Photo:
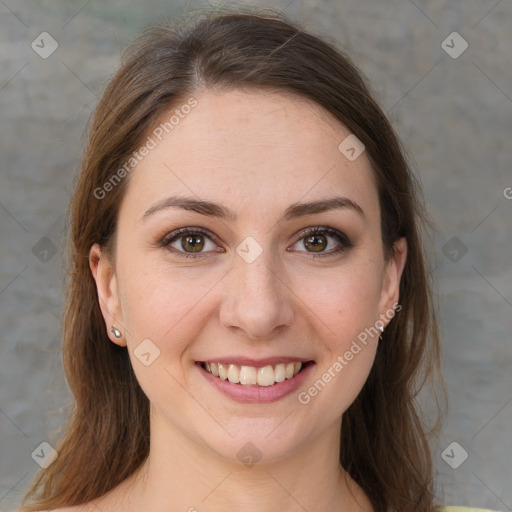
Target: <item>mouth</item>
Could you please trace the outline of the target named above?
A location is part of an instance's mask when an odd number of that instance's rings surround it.
[[[284,362],[272,365],[268,364],[264,366],[252,366],[213,361],[198,361],[197,364],[208,373],[217,379],[241,386],[254,387],[270,387],[275,386],[285,381],[290,380],[306,370],[310,366],[314,364],[314,361],[306,361]]]

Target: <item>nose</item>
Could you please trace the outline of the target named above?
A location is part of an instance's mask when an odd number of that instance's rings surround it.
[[[255,261],[249,263],[237,254],[233,256],[233,267],[226,277],[225,294],[220,310],[220,320],[222,325],[233,331],[240,331],[247,338],[255,340],[267,340],[275,336],[292,323],[294,317],[293,294],[284,274],[284,265],[268,250],[264,250]]]

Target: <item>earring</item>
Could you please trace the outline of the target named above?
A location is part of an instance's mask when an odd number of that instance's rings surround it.
[[[379,327],[381,331],[380,337],[379,335],[379,340],[382,340],[382,335],[384,331],[384,327],[382,326]]]
[[[121,333],[117,328],[113,326],[110,330],[110,332],[112,332],[116,338],[121,338]]]

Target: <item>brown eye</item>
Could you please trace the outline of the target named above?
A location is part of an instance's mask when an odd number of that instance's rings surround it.
[[[336,229],[328,227],[317,227],[305,230],[300,234],[302,237],[295,245],[302,243],[302,247],[307,248],[306,252],[311,253],[315,256],[330,256],[341,252],[354,246],[346,235]],[[333,238],[337,243],[329,241]]]
[[[181,239],[181,247],[186,251],[190,250],[192,252],[200,252],[205,244],[204,240],[202,235],[193,235],[189,236],[184,236],[180,237]]]
[[[328,243],[324,235],[319,235],[315,234],[309,236],[304,239],[304,246],[314,252],[321,252],[327,247]]]
[[[169,251],[174,255],[181,257],[198,257],[205,256],[210,252],[224,252],[223,250],[219,250],[213,240],[214,236],[207,231],[201,228],[181,228],[165,236],[158,244],[163,247],[170,247]],[[346,235],[336,229],[328,227],[317,227],[305,230],[301,233],[302,237],[295,245],[299,244],[302,240],[302,247],[306,248],[305,252],[313,254],[313,257],[318,256],[332,256],[354,246]],[[209,248],[207,244],[211,244]]]
[[[215,251],[217,246],[212,240],[212,236],[205,230],[201,228],[181,228],[167,235],[160,241],[159,245],[163,247],[168,247],[171,253],[179,257],[186,257],[205,256],[207,252]],[[202,249],[208,249],[205,251]]]

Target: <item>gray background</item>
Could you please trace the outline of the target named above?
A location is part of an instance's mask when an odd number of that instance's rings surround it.
[[[344,47],[371,81],[378,98],[400,134],[423,188],[436,230],[430,246],[436,282],[443,343],[443,368],[450,395],[450,407],[434,457],[438,471],[438,495],[447,503],[512,511],[512,351],[511,346],[512,318],[512,199],[511,163],[512,93],[512,6],[510,0],[410,1],[339,1],[289,0],[273,4],[317,33],[327,35]],[[141,27],[164,16],[180,14],[207,4],[151,0],[139,3],[117,0],[104,5],[97,1],[28,1],[0,0],[0,327],[0,512],[15,508],[39,468],[30,455],[43,440],[53,445],[62,432],[64,414],[72,399],[63,374],[60,352],[63,264],[61,236],[73,179],[82,153],[89,117],[105,84],[119,64],[120,53]],[[30,46],[42,31],[49,32],[60,45],[48,59],[42,59]],[[457,58],[450,57],[441,44],[455,30],[470,46]],[[465,449],[470,456],[455,470],[440,455],[451,442],[459,443],[446,459],[456,463]],[[457,52],[461,44],[449,38],[446,42]]]

